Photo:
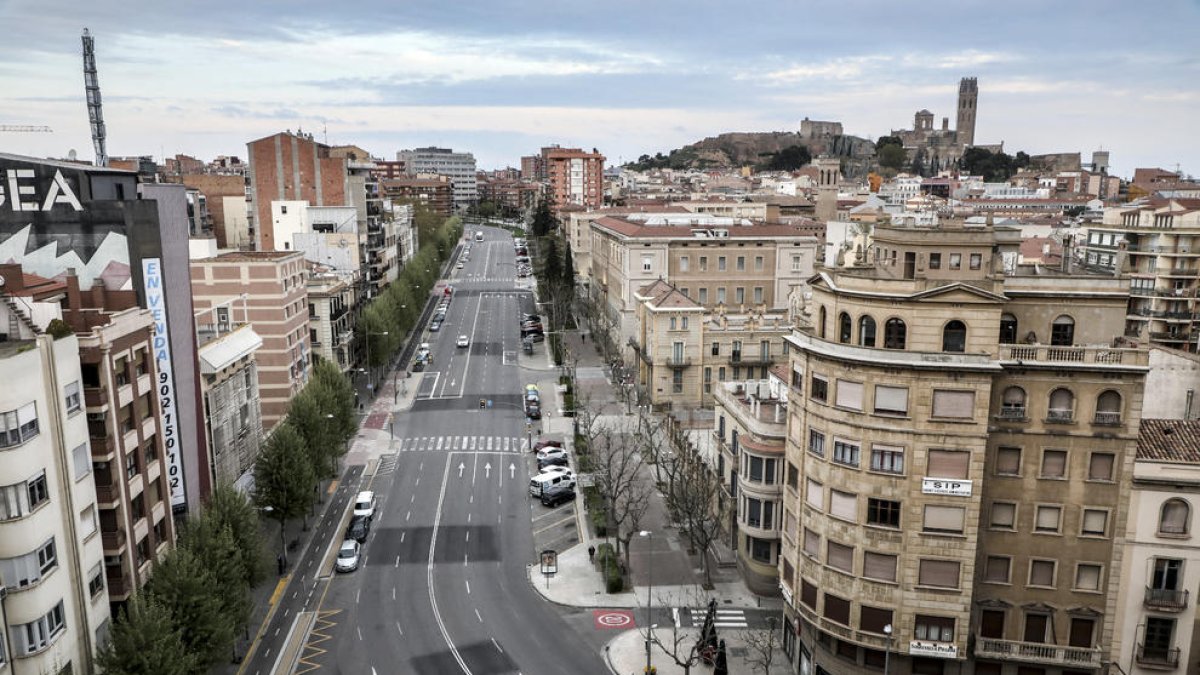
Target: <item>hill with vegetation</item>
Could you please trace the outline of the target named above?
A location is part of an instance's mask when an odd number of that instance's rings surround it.
[[[653,156],[645,154],[625,166],[638,170],[657,168],[688,169],[731,168],[743,166],[751,166],[761,169],[789,170],[801,167],[810,161],[811,153],[807,142],[796,132],[731,132],[712,137],[671,151],[665,155],[660,152]]]

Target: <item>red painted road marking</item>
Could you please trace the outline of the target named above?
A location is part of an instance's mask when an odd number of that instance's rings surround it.
[[[634,626],[634,619],[632,611],[624,610],[593,610],[594,621],[595,629],[613,629],[630,628]]]

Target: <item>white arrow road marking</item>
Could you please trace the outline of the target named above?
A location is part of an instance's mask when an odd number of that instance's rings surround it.
[[[460,480],[463,476],[463,473],[465,469],[465,463],[461,462],[460,463],[458,467],[459,475]]]
[[[490,476],[490,469],[491,467],[490,462],[485,464],[485,478],[491,477]]]
[[[515,464],[511,463],[510,464],[510,479],[515,478]]]

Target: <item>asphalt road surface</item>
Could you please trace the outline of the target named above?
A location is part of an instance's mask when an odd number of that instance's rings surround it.
[[[449,278],[456,291],[441,331],[430,335],[433,367],[414,375],[408,386],[419,386],[413,409],[395,416],[393,450],[370,482],[380,501],[365,551],[365,562],[358,571],[334,576],[317,600],[317,627],[299,671],[364,674],[409,673],[421,675],[525,673],[607,673],[587,612],[553,606],[530,588],[526,567],[538,561],[531,523],[531,500],[528,496],[528,453],[522,452],[527,427],[520,400],[524,383],[518,364],[520,312],[533,310],[531,293],[517,287],[511,236],[499,229],[485,228],[485,242],[470,241],[469,260]],[[470,337],[469,348],[454,345],[460,334]],[[342,535],[333,531],[320,550]]]

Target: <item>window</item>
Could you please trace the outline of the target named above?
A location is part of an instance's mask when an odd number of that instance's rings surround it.
[[[698,303],[704,305],[708,303],[708,291],[707,287],[702,287],[698,289]]]
[[[80,520],[81,536],[85,539],[91,536],[96,530],[98,525],[96,515],[95,504],[88,506],[80,512]]]
[[[951,253],[949,256],[949,269],[953,270],[957,270],[961,269],[961,259],[962,255],[959,253]]]
[[[928,533],[947,534],[960,534],[964,531],[965,511],[963,507],[936,505],[931,505],[924,506],[923,531]]]
[[[735,287],[735,303],[740,305],[745,302],[745,287]]]
[[[824,453],[825,435],[821,432],[816,430],[810,429],[809,438],[808,450],[818,456],[824,457]]]
[[[1058,388],[1053,391],[1050,396],[1050,403],[1047,418],[1048,422],[1070,423],[1073,418],[1074,397],[1072,392],[1065,388]]]
[[[1068,346],[1073,344],[1074,330],[1074,319],[1066,315],[1061,315],[1053,320],[1051,330],[1051,345],[1060,346]]]
[[[897,556],[869,551],[865,551],[863,562],[863,577],[883,581],[896,582]]]
[[[754,269],[757,271],[762,271],[764,268],[764,256],[755,256],[754,261]]]
[[[1154,664],[1161,663],[1167,665],[1178,661],[1178,650],[1172,648],[1175,619],[1156,617],[1147,617],[1142,644],[1139,652],[1140,662]]]
[[[1047,615],[1038,613],[1026,613],[1023,640],[1027,642],[1042,643],[1046,642],[1046,635],[1049,624],[1049,618]]]
[[[57,557],[54,539],[50,538],[35,550],[17,557],[0,559],[0,575],[3,579],[6,587],[10,589],[19,589],[31,586],[40,582],[46,575],[57,567]]]
[[[982,255],[978,253],[971,253],[969,256],[969,266],[971,270],[977,270],[981,269]]]
[[[975,391],[943,390],[934,390],[933,395],[932,416],[945,418],[968,419],[973,418]]]
[[[710,394],[712,391],[712,368],[706,366],[703,370],[703,386],[705,394]]]
[[[823,489],[823,485],[809,478],[806,484],[806,503],[811,507],[817,510],[823,510],[824,506]]]
[[[995,471],[996,475],[1016,476],[1020,476],[1021,452],[1021,448],[1013,447],[999,447],[997,451]]]
[[[86,442],[73,449],[72,454],[72,459],[74,467],[74,479],[78,481],[90,474],[92,470],[89,448]]]
[[[869,498],[867,510],[867,523],[874,525],[878,525],[887,527],[898,528],[900,524],[900,520],[901,502],[874,498]]]
[[[1000,416],[1001,419],[1023,420],[1026,416],[1026,393],[1022,388],[1015,386],[1011,386],[1006,388],[1002,394]]]
[[[95,597],[105,589],[105,574],[102,562],[97,562],[88,573],[88,589],[90,597]]]
[[[967,332],[965,324],[959,320],[951,320],[943,327],[943,340],[942,351],[947,352],[956,352],[960,353],[965,352],[966,336]]]
[[[954,642],[954,628],[955,620],[950,617],[940,617],[921,615],[917,614],[914,620],[914,639],[942,642]]]
[[[78,380],[67,384],[64,391],[65,399],[65,406],[68,414],[78,412],[81,408],[80,384]]]
[[[984,581],[990,583],[999,583],[1006,584],[1010,583],[1011,567],[1011,558],[1004,556],[988,556],[985,562],[984,577]]]
[[[126,455],[125,462],[125,466],[127,479],[131,479],[138,475],[139,471],[136,453],[131,452]]]
[[[1038,587],[1053,588],[1055,585],[1057,562],[1053,560],[1045,560],[1033,559],[1030,563],[1028,586]]]
[[[986,609],[981,610],[980,621],[980,637],[1002,639],[1004,636],[1005,612],[1001,610],[993,610]],[[978,664],[975,671],[977,675],[986,675],[981,669]],[[994,675],[1000,675],[1001,671],[997,663],[997,668],[993,671]]]
[[[866,347],[875,347],[876,343],[876,325],[874,319],[869,316],[865,315],[859,318],[859,334],[858,345]]]
[[[804,532],[803,550],[805,554],[814,559],[819,559],[821,537],[819,534],[805,527]]]
[[[942,260],[941,259],[941,253],[931,253],[929,256],[929,269],[940,269]]]
[[[699,262],[699,267],[700,271],[707,271],[708,267],[708,256],[699,256],[698,260]]]
[[[1013,344],[1017,343],[1018,321],[1014,315],[1007,313],[1002,313],[1000,321],[999,340],[1001,344]]]
[[[837,391],[836,406],[847,408],[854,410],[863,410],[863,384],[860,382],[853,382],[839,379],[837,382]]]
[[[842,312],[839,316],[839,332],[838,339],[840,343],[849,344],[852,339],[852,321],[848,313]]]
[[[970,453],[964,451],[937,449],[930,449],[928,455],[927,470],[926,475],[930,477],[964,479],[968,478]]]
[[[683,392],[683,369],[677,368],[672,370],[672,392],[678,394]]]
[[[837,463],[849,466],[856,467],[859,465],[860,453],[860,446],[856,443],[835,439],[832,460]]]
[[[13,411],[0,413],[0,448],[16,446],[25,442],[37,436],[39,429],[35,403],[31,402]]]
[[[653,264],[653,256],[649,255],[642,255],[642,272],[651,272]]]
[[[681,256],[679,259],[679,269],[681,272],[685,272],[689,271],[689,256]]]
[[[1076,568],[1075,583],[1074,585],[1076,590],[1089,591],[1099,591],[1101,587],[1102,566],[1097,564],[1079,563]]]
[[[1046,479],[1065,479],[1067,474],[1067,452],[1064,450],[1054,450],[1048,449],[1043,452],[1042,463],[1040,477]]]
[[[28,504],[30,511],[34,510],[43,503],[48,501],[48,490],[44,469],[26,483],[27,488]]]
[[[1071,617],[1069,630],[1068,643],[1069,647],[1082,648],[1091,648],[1093,645],[1093,638],[1095,630],[1095,620],[1090,618],[1078,617]]]
[[[960,565],[958,561],[928,559],[921,559],[919,563],[918,578],[918,585],[942,588],[958,588]]]
[[[906,341],[906,325],[900,318],[890,318],[885,324],[883,348],[888,349],[904,349]]]
[[[852,521],[857,520],[857,495],[852,493],[843,492],[835,489],[831,489],[830,494],[830,514],[836,517]]]
[[[814,400],[826,403],[828,391],[828,380],[813,373],[810,388],[810,397]]]
[[[1107,390],[1098,395],[1094,423],[1098,425],[1116,425],[1120,423],[1121,417],[1121,397],[1119,393],[1111,390]]]
[[[719,356],[720,352],[720,343],[716,341],[711,343],[711,354],[714,356]]]
[[[801,580],[801,593],[800,598],[802,603],[811,609],[815,610],[817,602],[818,590],[816,586],[805,580]]]
[[[718,256],[718,271],[726,271],[727,267],[726,258],[725,256]]]
[[[764,290],[762,286],[757,286],[753,288],[753,303],[760,304],[764,302]]]
[[[1189,533],[1190,506],[1186,501],[1176,498],[1165,501],[1161,509],[1158,531],[1160,535],[1185,535]]]
[[[1089,463],[1088,480],[1108,481],[1112,480],[1115,456],[1113,453],[1093,452],[1089,459]]]
[[[1085,536],[1094,536],[1101,537],[1105,536],[1107,531],[1108,511],[1100,509],[1091,509],[1085,508],[1082,513],[1081,526],[1081,534]]]
[[[1056,533],[1060,532],[1062,508],[1058,506],[1040,505],[1036,507],[1035,531],[1045,533]]]
[[[891,609],[877,608],[864,605],[860,605],[860,616],[859,629],[865,631],[880,634],[885,634],[885,627],[892,624],[893,613]]]
[[[773,546],[771,541],[748,536],[748,541],[752,560],[764,563],[770,563],[772,558],[772,552]]]
[[[677,330],[677,317],[669,317],[669,330]]]
[[[40,651],[48,647],[63,630],[65,626],[63,605],[61,601],[44,616],[30,623],[14,625],[11,631],[12,642],[17,655],[29,655]]]
[[[837,623],[848,626],[850,622],[850,601],[827,593],[824,593],[824,609],[823,616]]]
[[[786,477],[787,486],[793,489],[798,489],[798,468],[790,462],[787,462]]]
[[[854,548],[830,540],[827,543],[827,557],[826,562],[829,566],[853,575]]]
[[[999,529],[1014,530],[1016,518],[1016,504],[1009,502],[993,502],[991,510],[990,528]]]
[[[791,258],[791,271],[797,272],[798,271],[802,271],[802,256],[794,255]]]
[[[736,271],[745,271],[745,256],[736,256]]]
[[[876,385],[875,389],[874,408],[875,413],[907,415],[908,388],[904,387],[898,387],[883,385]]]
[[[716,289],[716,300],[718,304],[724,304],[726,301],[726,288],[722,286]]]
[[[754,482],[763,482],[763,468],[764,462],[763,458],[752,456],[746,453],[745,457],[748,470],[747,472],[750,480]]]
[[[904,449],[896,446],[873,445],[871,452],[871,471],[895,474],[903,474],[905,470],[904,465]]]
[[[718,381],[722,382],[726,380],[726,367],[722,366],[718,368]]]

